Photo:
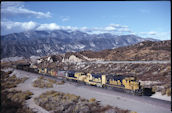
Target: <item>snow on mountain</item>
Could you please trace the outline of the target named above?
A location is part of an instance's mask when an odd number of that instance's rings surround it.
[[[78,31],[69,31],[71,32],[64,30],[56,30],[52,31],[30,31],[18,33],[9,34],[4,36],[1,36],[1,58],[15,57],[16,56],[22,57],[39,56],[44,56],[49,54],[60,53],[64,53],[74,51],[80,51],[87,50],[100,51],[100,50],[116,48],[133,44],[147,40],[156,41],[158,40],[153,39],[147,39],[143,38],[133,35],[120,35],[122,36],[114,35],[109,33],[99,34],[88,34],[84,32]]]

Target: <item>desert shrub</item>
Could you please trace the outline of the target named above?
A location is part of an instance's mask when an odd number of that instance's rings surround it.
[[[162,95],[165,95],[166,94],[166,90],[164,89],[162,89],[161,92]]]
[[[42,76],[40,77],[36,80],[33,82],[33,86],[35,87],[44,88],[52,88],[53,87],[53,83],[50,82],[45,79],[42,78]]]
[[[132,111],[129,113],[136,113],[138,112]]]
[[[4,90],[2,89],[7,89],[16,87],[19,83],[22,83],[29,78],[26,77],[22,78],[17,78],[16,75],[8,76],[10,75],[8,74],[12,72],[6,72],[1,71],[1,89]]]
[[[51,90],[53,91],[48,91],[42,94],[38,97],[34,98],[35,103],[49,111],[56,113],[60,113],[64,112],[69,113],[77,113],[81,111],[85,113],[106,113],[104,112],[112,108],[112,111],[119,113],[129,113],[129,110],[123,110],[119,108],[114,108],[111,106],[102,106],[99,104],[98,103],[95,98],[92,98],[89,100],[82,98],[79,96],[72,94],[67,93],[67,94],[60,92],[55,91]]]
[[[21,78],[21,83],[24,83],[28,78],[29,77],[25,77]]]
[[[50,79],[48,79],[49,82],[54,84],[55,82],[56,84],[56,80]]]
[[[106,111],[110,109],[113,109],[113,107],[109,105],[107,105],[103,107],[100,109],[101,112]]]
[[[59,82],[56,82],[57,85],[63,85],[65,82],[63,80]]]
[[[89,98],[89,102],[91,102],[91,103],[96,101],[96,99],[95,98],[91,98],[90,100]]]
[[[53,84],[52,83],[48,83],[44,86],[47,88],[52,88],[53,86]]]
[[[44,88],[52,88],[53,86],[53,84],[61,85],[65,83],[62,79],[62,81],[58,81],[48,78],[50,79],[47,79],[42,76],[39,76],[41,77],[37,77],[39,78],[33,82],[33,86],[35,87]]]
[[[37,78],[39,79],[46,79],[42,76],[41,76],[39,77]]]
[[[153,86],[152,88],[152,92],[157,92],[158,89],[157,86]]]
[[[26,97],[31,94],[29,91],[24,92],[13,90],[11,91],[2,91],[1,95],[3,98],[1,100],[1,112],[4,113],[35,113],[32,110],[24,105],[25,99],[27,99]]]
[[[128,110],[124,110],[117,107],[113,108],[115,109],[117,113],[130,113],[130,111]]]
[[[28,78],[17,78],[15,75],[11,76],[8,75],[12,73],[10,72],[5,72],[1,71],[1,113],[34,113],[30,108],[26,107],[24,103],[25,103],[25,100],[29,99],[32,94],[33,93],[29,91],[21,92],[23,91],[11,90],[10,91],[7,89],[12,88],[13,88],[17,86],[17,84],[18,84],[25,81]]]
[[[29,91],[23,91],[25,92],[13,90],[8,92],[9,94],[7,96],[7,98],[13,100],[11,101],[22,103],[26,101],[24,100],[30,99],[30,96],[34,94],[33,93]]]
[[[166,91],[166,95],[169,96],[171,96],[171,88],[168,88]]]

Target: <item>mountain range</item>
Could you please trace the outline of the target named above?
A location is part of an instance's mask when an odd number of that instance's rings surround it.
[[[4,36],[1,36],[1,58],[16,57],[16,56],[21,57],[25,57],[27,58],[31,56],[44,56],[52,54],[62,53],[71,52],[75,52],[87,50],[98,51],[106,49],[112,49],[116,48],[130,45],[138,43],[144,41],[148,40],[153,41],[157,41],[159,40],[148,38],[144,38],[134,35],[114,35],[109,33],[99,34],[88,34],[84,32],[78,31],[54,30],[56,31],[30,31],[18,33],[9,34]]]

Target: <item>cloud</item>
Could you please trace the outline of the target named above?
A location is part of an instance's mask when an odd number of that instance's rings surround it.
[[[72,31],[79,30],[84,31],[88,29],[86,27],[82,27],[81,29],[77,27],[69,26],[60,26],[55,23],[43,24],[39,24],[35,22],[31,21],[27,22],[19,22],[7,21],[3,22],[2,20],[1,25],[1,34],[4,35],[8,34],[13,33],[21,32],[31,30],[51,30],[49,31],[54,30],[68,30]]]
[[[89,28],[85,26],[84,27],[68,26],[61,26],[55,23],[41,24],[32,21],[26,22],[19,22],[7,21],[3,22],[2,20],[1,25],[1,34],[4,35],[11,33],[22,32],[22,31],[35,30],[62,30],[75,31],[77,30],[91,34],[95,34],[110,33],[117,35],[129,35],[127,34],[142,36],[140,37],[147,38],[153,38],[163,40],[170,40],[171,36],[171,32],[158,32],[154,31],[144,32],[134,32],[130,30],[128,26],[126,26],[118,24],[111,24],[107,26],[103,27],[99,27]]]
[[[87,32],[93,34],[106,33],[110,33],[118,35],[127,34],[125,33],[130,33],[131,31],[128,27],[128,26],[117,24],[110,24],[110,25],[103,27],[96,27],[89,30],[88,31],[90,32]]]
[[[69,20],[69,18],[63,18],[62,21],[64,22]]]
[[[37,26],[36,30],[56,30],[60,29],[60,25],[59,27],[56,23],[52,23],[48,24],[41,24],[38,28]]]
[[[69,31],[81,30],[77,27],[67,26],[60,26],[55,23],[52,23],[48,24],[41,24],[35,29],[38,30],[61,30],[59,29],[64,30],[71,30]],[[83,31],[83,28],[82,29]]]
[[[139,32],[138,35],[145,38],[153,38],[161,40],[170,40],[171,38],[171,32],[159,32],[152,31],[148,32]]]
[[[150,35],[156,35],[157,33],[152,31],[147,33]]]
[[[2,2],[1,7],[1,17],[4,18],[14,17],[19,16],[19,17],[22,16],[28,16],[28,17],[32,16],[38,18],[47,18],[51,17],[50,12],[45,12],[47,13],[36,11],[32,11],[34,10],[27,9],[24,7],[24,3],[22,2]]]
[[[153,31],[149,31],[151,32],[140,32],[141,35],[157,35],[157,32]]]
[[[135,32],[131,32],[130,35],[136,35],[136,33]]]
[[[81,30],[77,27],[69,26],[61,26],[60,28],[64,30],[71,30],[69,31]]]
[[[70,17],[68,16],[60,16],[60,18],[62,22],[69,21],[70,19]]]
[[[38,24],[32,21],[26,22],[15,22],[9,21],[7,22],[1,22],[1,31],[2,35],[16,32],[19,32],[31,30],[35,28],[36,28],[37,25]]]
[[[111,31],[116,30],[116,28],[112,26],[108,26],[104,28],[106,29],[104,30]]]

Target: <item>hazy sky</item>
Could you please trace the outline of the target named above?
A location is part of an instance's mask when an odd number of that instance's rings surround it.
[[[111,1],[103,2],[97,1],[93,2],[89,1],[71,2],[66,1],[64,2],[2,2],[1,7],[1,33],[2,35],[10,33],[31,30],[55,30],[59,29],[74,30],[78,30],[89,33],[111,33],[119,35],[133,34],[144,37],[148,37],[155,38],[163,40],[171,39],[171,10],[170,1],[127,1],[121,2],[123,1]]]

